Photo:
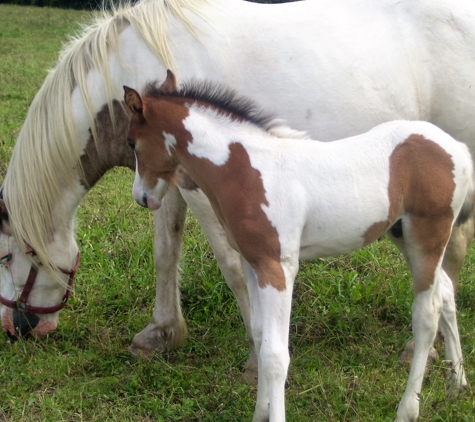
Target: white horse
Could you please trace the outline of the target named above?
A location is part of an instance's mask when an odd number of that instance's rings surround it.
[[[285,118],[294,126],[327,141],[362,132],[381,122],[397,119],[430,120],[475,150],[475,90],[471,88],[475,67],[475,5],[470,0],[404,0],[400,1],[336,0],[307,1],[275,5],[264,5],[235,0],[145,0],[132,7],[124,7],[99,20],[64,48],[56,68],[50,73],[34,100],[17,141],[4,184],[4,198],[9,217],[3,214],[0,251],[9,270],[1,273],[1,297],[14,301],[19,297],[30,272],[31,263],[38,266],[38,273],[27,302],[33,306],[53,309],[65,297],[65,288],[54,284],[57,278],[66,283],[69,277],[54,268],[72,269],[76,263],[78,250],[73,234],[75,210],[88,189],[109,168],[116,165],[134,166],[132,156],[122,148],[122,112],[115,101],[121,101],[123,84],[141,89],[147,80],[164,75],[167,67],[173,68],[179,78],[209,77],[251,94],[260,106]],[[187,332],[179,304],[177,272],[187,202],[207,235],[228,284],[237,297],[251,343],[250,367],[255,365],[249,321],[249,305],[246,287],[239,265],[239,256],[228,246],[224,235],[203,193],[184,184],[171,192],[156,215],[155,264],[157,272],[157,294],[152,322],[132,341],[131,351],[168,350],[180,344]],[[473,224],[470,218],[465,225],[456,225],[444,262],[446,271],[455,282],[473,232]],[[56,328],[58,314],[40,314],[34,333],[44,334]],[[15,336],[15,311],[2,307],[3,329]],[[36,258],[24,254],[28,245],[36,251]]]
[[[258,393],[254,421],[285,422],[284,387],[289,363],[288,342],[293,283],[299,266],[299,260],[342,254],[364,247],[387,232],[404,255],[414,279],[413,329],[415,344],[414,357],[405,393],[398,408],[397,421],[414,421],[419,413],[419,397],[429,350],[435,338],[439,321],[447,346],[446,357],[454,363],[454,375],[448,386],[449,392],[466,384],[462,363],[462,354],[455,313],[444,308],[441,290],[448,277],[442,267],[443,256],[457,217],[472,212],[474,198],[472,158],[467,147],[430,123],[398,121],[381,124],[365,134],[329,143],[300,139],[288,128],[257,111],[253,104],[230,91],[208,83],[185,84],[177,90],[173,72],[169,72],[163,86],[149,85],[141,98],[135,90],[125,87],[125,100],[132,113],[128,141],[137,158],[133,196],[140,205],[157,210],[168,189],[180,176],[176,170],[181,165],[206,194],[233,247],[241,253],[251,304],[251,326],[258,357]],[[455,308],[453,295],[449,300]]]

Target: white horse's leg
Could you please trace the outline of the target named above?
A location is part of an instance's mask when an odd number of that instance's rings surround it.
[[[262,382],[266,383],[268,387],[261,390],[268,396],[269,408],[269,422],[285,422],[285,383],[290,359],[288,347],[289,337],[289,329],[293,284],[298,268],[298,254],[295,254],[295,258],[290,257],[280,262],[285,276],[285,290],[280,291],[270,285],[272,281],[273,267],[260,266],[257,274],[258,278],[257,291],[262,331],[262,336],[260,340],[259,359],[259,390],[263,387]],[[260,422],[265,420],[260,414],[265,405],[263,393],[258,394],[258,401],[256,405],[256,412],[253,422]]]
[[[445,354],[446,360],[451,362],[450,366],[447,372],[447,394],[452,397],[459,392],[461,388],[467,385],[463,367],[463,362],[461,346],[456,317],[456,307],[454,297],[454,289],[451,281],[447,274],[443,271],[441,272],[440,287],[443,304],[443,310],[439,322],[439,326],[445,341]]]
[[[155,246],[154,253],[156,273],[156,298],[152,320],[143,331],[135,335],[129,350],[134,355],[156,352],[162,353],[180,346],[186,338],[187,333],[186,324],[182,314],[179,300],[180,298],[178,278],[178,267],[181,254],[182,238],[187,206],[177,188],[171,188],[165,197],[161,208],[155,212]]]
[[[454,287],[454,291],[456,291],[460,273],[469,247],[474,235],[474,216],[472,215],[468,220],[463,223],[459,224],[456,223],[453,228],[451,237],[446,249],[442,266],[445,271],[452,281]]]
[[[250,382],[256,382],[258,364],[256,350],[250,323],[250,306],[246,280],[242,271],[240,254],[231,247],[228,242],[226,236],[222,227],[215,215],[208,200],[201,190],[187,190],[181,189],[182,194],[206,235],[219,266],[228,286],[236,297],[245,326],[250,345],[250,352],[248,360],[245,366],[244,379]]]

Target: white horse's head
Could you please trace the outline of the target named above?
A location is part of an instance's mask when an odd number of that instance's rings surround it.
[[[10,223],[4,201],[0,198],[0,295],[2,328],[10,338],[15,339],[30,333],[36,336],[43,336],[55,330],[57,326],[59,313],[69,297],[80,255],[76,256],[76,261],[71,268],[67,270],[57,267],[57,274],[52,275],[50,270],[46,269],[35,257],[34,249],[29,248],[25,251],[21,249],[12,232]],[[71,253],[67,253],[66,259],[63,250],[61,256],[69,262]],[[52,243],[54,249],[60,249],[61,245],[57,242]],[[77,246],[74,249],[77,253]]]

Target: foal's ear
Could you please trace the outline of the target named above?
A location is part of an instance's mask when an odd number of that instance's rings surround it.
[[[124,100],[127,106],[132,111],[135,115],[135,113],[142,114],[143,110],[143,105],[142,100],[138,92],[133,89],[126,86],[123,86],[124,90]]]
[[[166,79],[161,86],[160,85],[159,91],[165,94],[168,94],[173,92],[176,91],[177,87],[176,77],[173,72],[169,69],[167,69],[167,75]]]

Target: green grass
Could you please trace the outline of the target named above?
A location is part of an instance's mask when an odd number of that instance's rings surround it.
[[[148,360],[137,360],[130,357],[126,349],[134,335],[149,322],[154,302],[154,274],[152,260],[153,219],[151,213],[135,205],[130,196],[132,173],[119,168],[111,172],[89,193],[79,209],[77,232],[82,258],[74,295],[61,315],[58,330],[44,339],[12,343],[0,336],[0,421],[242,421],[251,420],[255,401],[255,387],[239,383],[240,375],[247,358],[245,334],[237,306],[222,277],[201,231],[192,216],[188,218],[182,267],[182,301],[191,339],[182,349]],[[392,421],[407,379],[408,369],[396,360],[410,336],[412,289],[408,271],[394,247],[384,239],[362,251],[343,257],[302,263],[295,291],[290,336],[292,360],[287,385],[288,421]],[[29,104],[55,61],[61,44],[89,15],[83,12],[0,5],[0,152],[2,176]],[[421,421],[475,421],[474,391],[470,388],[452,402],[445,400],[444,363],[440,360],[426,372],[421,407]],[[469,383],[475,379],[475,337],[474,328],[475,290],[472,285],[475,254],[472,250],[464,270],[457,298],[463,349]]]

